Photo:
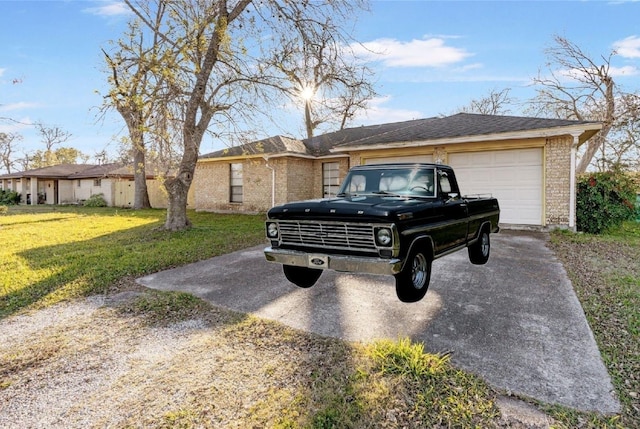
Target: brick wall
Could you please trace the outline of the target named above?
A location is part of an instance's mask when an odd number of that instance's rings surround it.
[[[569,225],[570,205],[570,191],[571,145],[574,139],[571,136],[548,138],[545,145],[545,188],[546,224],[551,227],[558,225],[566,226]]]
[[[198,162],[192,185],[194,192],[194,205],[197,210],[244,212],[262,212],[268,210],[273,204],[277,205],[292,201],[296,201],[322,197],[322,162],[339,162],[341,178],[345,176],[348,169],[348,158],[341,158],[326,160],[318,160],[290,157],[271,158],[268,162],[261,158],[251,158],[243,160],[233,160],[206,162]],[[243,164],[243,203],[230,203],[230,164],[237,162]],[[272,202],[272,178],[275,174],[275,197]]]
[[[287,197],[289,201],[299,201],[314,198],[314,182],[316,179],[314,172],[314,161],[309,159],[291,158],[286,158],[286,164],[285,169],[287,174],[286,181]],[[281,182],[277,182],[279,187]]]

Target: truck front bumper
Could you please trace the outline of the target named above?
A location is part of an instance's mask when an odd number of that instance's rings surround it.
[[[373,257],[368,257],[344,255],[337,255],[318,253],[309,253],[301,251],[268,247],[263,250],[267,261],[287,265],[305,267],[316,269],[329,269],[342,272],[353,272],[386,275],[394,275],[399,273],[402,268],[402,260],[396,258],[388,259]]]

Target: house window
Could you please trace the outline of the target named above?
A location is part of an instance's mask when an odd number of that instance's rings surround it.
[[[101,187],[101,179],[94,179],[93,184],[94,187]]]
[[[339,162],[328,162],[323,164],[323,197],[328,198],[336,195],[340,184],[339,179]]]
[[[77,187],[81,187],[81,181],[79,178],[77,181]]]
[[[242,163],[231,163],[230,166],[230,202],[235,203],[243,203],[243,188]]]

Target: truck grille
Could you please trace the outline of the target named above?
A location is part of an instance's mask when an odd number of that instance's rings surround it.
[[[295,221],[279,221],[281,243],[287,245],[292,245],[336,249],[347,249],[356,251],[377,252],[374,236],[373,225],[365,224],[303,222]]]

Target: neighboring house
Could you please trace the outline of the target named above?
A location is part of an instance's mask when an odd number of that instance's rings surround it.
[[[456,115],[347,129],[301,141],[279,136],[203,155],[198,161],[193,184],[196,210],[247,212],[262,212],[274,205],[296,200],[334,196],[339,184],[351,166],[369,163],[396,162],[431,162],[451,165],[455,170],[462,192],[466,194],[489,193],[498,198],[501,206],[501,224],[506,227],[575,228],[576,149],[599,131],[603,125],[595,122],[461,113]]]
[[[108,205],[116,207],[132,207],[134,199],[134,176],[132,167],[116,163],[99,165],[79,164],[63,164],[15,173],[0,175],[0,188],[13,190],[21,194],[21,204],[74,204],[81,203],[96,194],[102,194]],[[152,174],[147,173],[147,185],[151,206],[155,208],[166,208],[167,204],[166,195],[159,179]],[[37,194],[37,198],[32,197]]]

